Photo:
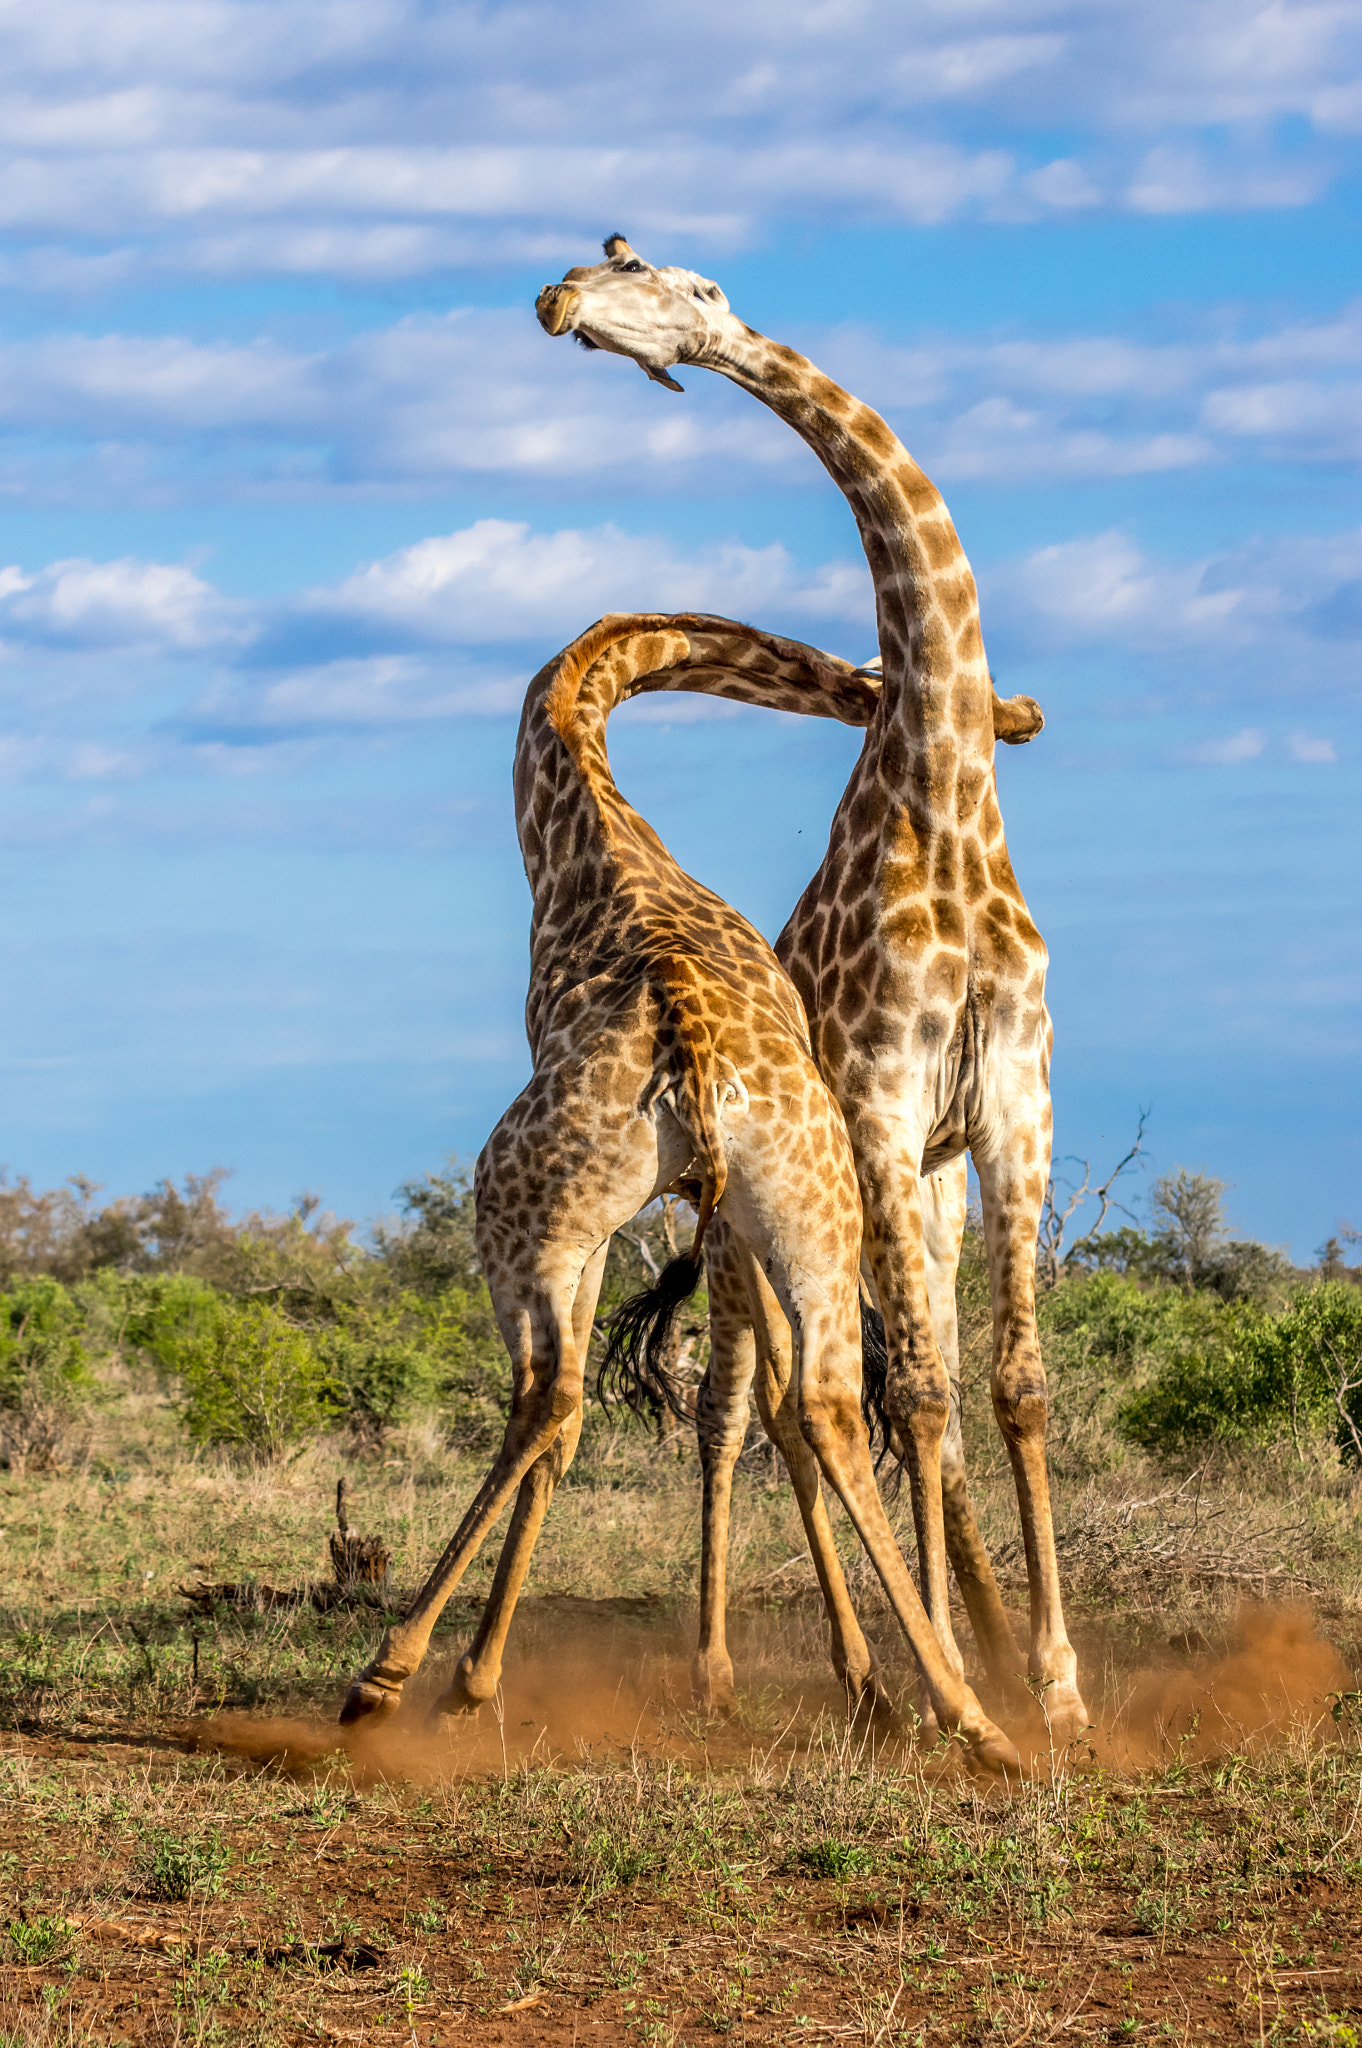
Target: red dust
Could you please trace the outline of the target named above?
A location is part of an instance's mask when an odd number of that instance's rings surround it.
[[[825,1684],[767,1686],[761,1716],[772,1732],[764,1739],[741,1721],[706,1721],[690,1706],[688,1662],[679,1653],[651,1648],[615,1659],[597,1642],[537,1643],[509,1661],[503,1692],[477,1715],[430,1719],[435,1676],[411,1694],[392,1718],[348,1728],[317,1719],[221,1715],[182,1730],[193,1745],[309,1778],[338,1768],[358,1785],[394,1778],[427,1784],[504,1773],[523,1764],[597,1764],[635,1751],[715,1768],[740,1769],[772,1744],[784,1754],[840,1737],[836,1694]],[[1247,1604],[1240,1610],[1228,1651],[1136,1675],[1129,1698],[1071,1753],[1071,1766],[1091,1760],[1118,1771],[1135,1771],[1180,1756],[1200,1762],[1241,1748],[1256,1751],[1294,1736],[1315,1739],[1330,1726],[1331,1699],[1354,1684],[1346,1666],[1305,1609]],[[1040,1728],[1011,1729],[1033,1769],[1048,1770],[1055,1763]],[[887,1754],[903,1755],[911,1744],[905,1736],[886,1745]]]
[[[1176,1753],[1199,1762],[1236,1750],[1258,1751],[1297,1732],[1316,1734],[1331,1718],[1331,1698],[1350,1689],[1354,1681],[1338,1652],[1318,1634],[1312,1616],[1304,1608],[1245,1603],[1239,1613],[1230,1650],[1220,1657],[1202,1656],[1188,1669],[1152,1673],[1140,1679],[1110,1738],[1114,1760],[1132,1768],[1160,1763]]]

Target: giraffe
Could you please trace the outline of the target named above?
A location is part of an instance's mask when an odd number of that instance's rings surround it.
[[[766,404],[806,440],[850,503],[872,574],[884,684],[862,753],[833,820],[827,853],[777,944],[809,1014],[816,1058],[846,1116],[865,1210],[866,1248],[891,1348],[886,1400],[908,1475],[925,1603],[950,1668],[964,1669],[950,1619],[946,1572],[949,1547],[987,1670],[1001,1684],[1014,1677],[1015,1647],[968,1501],[956,1432],[949,1431],[952,1386],[931,1312],[928,1270],[936,1261],[922,1195],[931,1175],[969,1149],[979,1178],[993,1315],[992,1401],[1015,1478],[1027,1564],[1030,1608],[1029,1675],[1042,1694],[1053,1740],[1068,1742],[1088,1721],[1062,1611],[1045,1452],[1047,1397],[1035,1312],[1035,1244],[1049,1166],[1051,1025],[1043,997],[1047,955],[1007,856],[993,773],[992,697],[973,575],[941,496],[884,421],[798,354],[740,322],[717,285],[687,269],[649,265],[618,234],[606,240],[604,262],[575,268],[540,293],[535,308],[545,331],[635,359],[651,379],[679,391],[670,369],[687,364],[715,370]]]
[[[613,783],[604,739],[609,711],[653,673],[685,671],[692,687],[713,688],[716,671],[760,664],[769,700],[781,666],[793,700],[816,655],[770,636],[727,637],[721,620],[639,621],[606,617],[541,670],[528,691],[514,758],[517,825],[533,902],[527,1027],[534,1075],[488,1139],[475,1168],[478,1252],[513,1366],[512,1407],[501,1448],[465,1516],[407,1612],[352,1683],[341,1713],[343,1723],[392,1712],[425,1653],[437,1617],[505,1506],[516,1500],[481,1630],[435,1709],[456,1712],[494,1690],[514,1605],[557,1480],[569,1466],[581,1430],[584,1361],[610,1235],[658,1194],[679,1184],[697,1203],[693,1249],[664,1270],[660,1290],[690,1291],[715,1207],[764,1268],[795,1334],[792,1376],[801,1429],[821,1474],[841,1498],[887,1590],[939,1718],[960,1731],[983,1766],[1015,1771],[1018,1754],[943,1656],[880,1502],[860,1408],[859,1263],[862,1223],[854,1162],[842,1117],[814,1062],[801,1000],[767,944],[730,906],[684,874]],[[841,681],[824,666],[819,702],[865,690],[843,663]]]
[[[856,1617],[821,1496],[818,1466],[801,1432],[793,1393],[789,1326],[759,1268],[717,1210],[705,1239],[716,1359],[698,1391],[697,1422],[704,1476],[700,1633],[693,1673],[696,1697],[708,1706],[728,1706],[733,1700],[732,1669],[724,1641],[724,1584],[733,1468],[747,1432],[749,1387],[754,1383],[760,1418],[789,1469],[829,1620],[831,1661],[848,1694],[852,1714],[888,1723],[895,1712]],[[707,631],[722,636],[723,660],[673,669],[661,666],[632,684],[632,692],[695,688],[773,709],[828,716],[864,728],[873,713],[881,682],[878,659],[854,669],[845,661],[727,620],[684,615],[636,615],[634,630]],[[534,1535],[523,1528],[506,1549],[474,1643],[458,1667],[458,1703],[472,1712],[495,1691],[516,1590],[524,1582]],[[965,1220],[965,1163],[963,1157],[932,1177],[943,1221],[941,1275],[933,1291],[933,1313],[956,1378],[954,1279]],[[995,734],[1015,744],[1031,738],[1044,725],[1039,705],[1025,696],[1002,701],[994,693],[992,711]],[[643,1374],[642,1389],[654,1402],[678,1404],[665,1376]]]

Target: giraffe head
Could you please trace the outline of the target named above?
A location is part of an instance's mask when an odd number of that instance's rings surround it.
[[[674,266],[654,267],[636,255],[622,235],[612,235],[604,242],[605,260],[595,265],[570,269],[561,284],[544,286],[535,304],[540,323],[551,336],[570,332],[587,348],[599,348],[634,358],[650,378],[676,391],[683,389],[667,372],[670,365],[694,360],[716,328],[720,316],[729,317],[728,302],[717,285],[691,271]]]

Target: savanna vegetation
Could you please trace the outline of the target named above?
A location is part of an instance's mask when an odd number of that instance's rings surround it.
[[[444,1543],[500,1434],[508,1370],[474,1252],[468,1181],[455,1168],[408,1184],[396,1216],[363,1233],[303,1200],[289,1216],[231,1215],[219,1174],[109,1202],[84,1181],[54,1192],[0,1185],[0,1606],[0,2042],[644,2041],[1216,2039],[1353,2041],[1362,2025],[1362,1784],[1356,1675],[1362,1656],[1362,1296],[1355,1235],[1340,1230],[1308,1269],[1228,1231],[1221,1183],[1181,1169],[1152,1185],[1144,1220],[1055,1198],[1039,1260],[1058,1538],[1070,1617],[1101,1731],[1018,1789],[974,1786],[955,1752],[849,1733],[827,1666],[815,1586],[787,1486],[754,1428],[735,1495],[732,1586],[741,1719],[718,1731],[692,1715],[685,1672],[698,1558],[698,1474],[691,1431],[668,1416],[632,1421],[592,1397],[581,1451],[544,1528],[497,1709],[448,1733],[337,1748],[330,1727],[345,1681]],[[969,1230],[959,1285],[966,1437],[981,1520],[1023,1636],[1026,1590],[1010,1478],[988,1408],[988,1292],[979,1233]],[[614,1243],[602,1305],[620,1300],[663,1262],[690,1220],[660,1207]],[[327,1553],[339,1476],[354,1519],[389,1561],[387,1579],[339,1587]],[[840,1521],[851,1585],[911,1724],[912,1688],[894,1629]],[[437,1635],[430,1683],[473,1623],[495,1561],[489,1544]],[[706,1356],[702,1295],[681,1335],[680,1373],[698,1378]],[[907,1498],[892,1504],[910,1555]]]

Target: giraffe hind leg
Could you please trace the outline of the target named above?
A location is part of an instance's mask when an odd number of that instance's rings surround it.
[[[716,1217],[706,1246],[711,1339],[710,1360],[697,1396],[695,1416],[703,1485],[699,1631],[692,1666],[692,1689],[698,1704],[711,1711],[730,1712],[735,1706],[734,1674],[726,1639],[726,1593],[733,1472],[745,1440],[749,1415],[749,1392],[756,1364],[756,1342],[746,1294],[736,1270],[740,1249],[731,1231]]]
[[[570,1420],[579,1426],[583,1392],[583,1356],[572,1318],[585,1266],[614,1231],[640,1210],[687,1162],[686,1140],[678,1130],[656,1128],[635,1114],[645,1075],[625,1078],[618,1097],[603,1103],[591,1094],[589,1079],[548,1070],[536,1073],[488,1140],[475,1174],[478,1249],[512,1367],[512,1406],[501,1449],[467,1513],[403,1619],[386,1633],[377,1653],[351,1686],[340,1717],[346,1722],[392,1711],[425,1654],[435,1623],[485,1539],[530,1472]],[[501,1597],[513,1605],[512,1564],[523,1574],[549,1496],[537,1506],[547,1471],[531,1490],[515,1534]]]
[[[1062,1746],[1079,1734],[1089,1719],[1077,1682],[1077,1659],[1068,1639],[1063,1616],[1046,1455],[1047,1389],[1035,1313],[1035,1251],[1048,1162],[1048,1112],[1024,1116],[1020,1089],[1011,1098],[1012,1117],[990,1151],[977,1158],[989,1262],[994,1334],[992,1380],[993,1404],[1014,1474],[1028,1571],[1031,1637],[1028,1664],[1053,1741]]]
[[[431,1714],[436,1720],[453,1714],[474,1712],[495,1694],[500,1679],[506,1641],[538,1536],[557,1485],[571,1464],[580,1437],[581,1409],[564,1424],[550,1448],[539,1458],[522,1480],[512,1518],[474,1640],[458,1661],[447,1690],[433,1703]],[[587,1263],[577,1290],[572,1315],[574,1340],[579,1358],[586,1358],[609,1242],[605,1242]]]

